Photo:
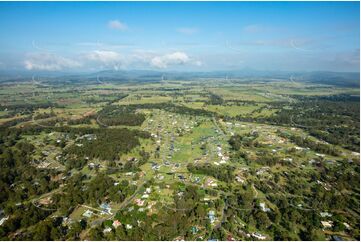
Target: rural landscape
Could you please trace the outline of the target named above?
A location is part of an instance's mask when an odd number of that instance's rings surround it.
[[[1,221],[0,234],[2,239],[11,240],[264,240],[324,240],[341,238],[347,240],[359,240],[359,178],[359,94],[358,81],[341,84],[311,82],[302,75],[281,78],[254,77],[250,78],[176,78],[168,79],[166,75],[140,76],[133,81],[117,80],[112,76],[121,74],[110,71],[87,77],[53,78],[35,77],[1,82]]]
[[[87,1],[0,2],[0,241],[360,241],[360,1],[250,2],[165,1],[147,2]]]

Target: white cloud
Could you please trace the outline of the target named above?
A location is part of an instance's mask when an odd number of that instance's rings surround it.
[[[112,51],[96,50],[87,54],[86,57],[88,60],[101,62],[103,63],[107,63],[117,61],[119,61],[121,57],[119,53]]]
[[[186,53],[182,52],[175,52],[173,53],[160,56],[153,57],[150,62],[151,66],[162,69],[166,68],[170,65],[182,65],[187,63],[191,60],[190,59]]]
[[[124,31],[128,29],[128,26],[124,23],[118,20],[110,20],[108,23],[108,27],[112,29]]]
[[[181,28],[177,29],[177,32],[188,35],[190,35],[194,34],[198,32],[198,29],[194,28],[184,27],[185,28]]]
[[[56,71],[61,70],[65,68],[71,68],[80,67],[81,65],[82,64],[77,61],[73,60],[60,56],[54,54],[46,53],[31,53],[26,55],[26,58],[24,62],[25,68],[29,70],[39,70]]]

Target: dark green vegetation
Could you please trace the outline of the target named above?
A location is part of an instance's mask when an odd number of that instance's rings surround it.
[[[137,114],[133,112],[135,112],[134,107],[122,106],[123,107],[113,106],[107,106],[99,112],[98,113],[98,120],[101,124],[106,126],[123,125],[136,126],[140,125],[144,122],[145,118],[143,114]]]
[[[69,154],[73,154],[78,156],[78,158],[83,157],[87,157],[91,159],[98,158],[104,160],[118,160],[120,155],[128,152],[140,144],[138,138],[140,137],[145,138],[149,138],[149,134],[145,132],[135,130],[121,129],[117,129],[111,130],[107,129],[103,130],[95,129],[78,129],[74,132],[79,132],[85,135],[92,134],[92,136],[88,136],[83,139],[82,143],[78,144],[74,144],[65,149],[65,153]]]
[[[169,77],[162,81],[153,73],[139,76],[133,72],[118,78],[115,73],[105,73],[103,78],[84,77],[38,78],[36,84],[30,79],[2,81],[0,96],[0,240],[7,240],[265,240],[359,240],[360,193],[359,150],[359,87],[345,75],[315,73],[311,75],[295,75],[296,81],[289,81],[289,76],[265,77],[243,78],[219,79],[202,74]]]

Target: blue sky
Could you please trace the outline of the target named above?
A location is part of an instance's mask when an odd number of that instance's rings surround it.
[[[264,70],[309,71],[316,70],[349,71],[359,71],[360,48],[360,29],[359,2],[130,2],[16,2],[12,3],[0,2],[0,69],[16,69],[61,71],[94,71],[108,69],[139,69],[201,71],[253,69]]]

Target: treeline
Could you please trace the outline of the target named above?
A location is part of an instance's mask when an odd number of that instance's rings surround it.
[[[215,115],[216,115],[216,113],[202,109],[195,109],[184,106],[175,105],[169,102],[165,103],[152,103],[146,104],[128,105],[129,108],[138,109],[159,109],[175,113],[183,114],[195,116],[204,116],[211,117]]]
[[[54,107],[56,108],[60,108],[64,107],[56,103],[48,102],[43,102],[45,103],[31,104],[27,103],[8,105],[0,105],[0,110],[3,111],[6,109],[16,114],[20,113],[29,114],[38,109],[45,109]]]
[[[96,137],[96,139],[90,140],[85,139],[81,141],[82,146],[73,145],[63,151],[67,154],[73,154],[79,157],[89,157],[90,159],[97,158],[104,160],[118,160],[120,155],[126,153],[130,151],[135,147],[139,145],[139,138],[148,138],[150,137],[149,133],[141,131],[135,130],[124,129],[82,129],[90,132],[87,134],[94,134]],[[76,129],[75,129],[78,133],[80,132]]]
[[[127,94],[122,94],[112,93],[110,94],[98,94],[99,98],[93,97],[88,97],[84,98],[84,101],[88,104],[92,104],[104,102],[107,102],[107,105],[111,105],[123,99],[129,95]],[[89,89],[89,91],[94,90],[99,90],[97,89]]]
[[[212,176],[221,181],[227,182],[231,182],[233,181],[235,177],[233,173],[233,172],[235,168],[231,166],[227,165],[222,166],[222,168],[217,167],[209,164],[195,165],[190,163],[187,165],[187,169],[192,173],[197,174],[202,174]]]
[[[318,152],[334,156],[339,156],[341,153],[341,151],[335,147],[331,145],[318,142],[315,141],[310,138],[305,138],[299,135],[295,135],[286,133],[279,131],[277,133],[280,137],[287,138],[291,141],[299,146],[309,148],[317,152]]]
[[[89,116],[82,117],[78,119],[71,119],[67,121],[67,124],[70,125],[88,124],[91,124],[91,120],[96,118],[96,115],[87,115]]]
[[[138,126],[143,123],[145,119],[145,115],[140,113],[135,113],[135,107],[121,106],[109,105],[104,108],[100,111],[98,113],[98,123],[101,125],[111,126],[118,125]]]
[[[216,105],[222,105],[224,102],[223,98],[221,96],[211,93],[210,93],[209,97],[209,101],[207,101],[207,104]]]
[[[45,113],[41,113],[34,115],[34,120],[44,119],[54,117],[57,115],[53,112],[47,113],[43,112]]]
[[[228,142],[230,145],[232,150],[237,151],[243,146],[244,147],[250,147],[254,146],[254,140],[258,137],[258,133],[254,132],[253,134],[249,133],[248,135],[241,135],[237,134],[232,136],[231,137]],[[256,145],[257,147],[257,144]]]
[[[0,125],[1,126],[6,128],[9,127],[15,126],[23,122],[26,122],[32,120],[32,119],[31,115],[28,115],[20,118],[18,118],[4,122]]]

